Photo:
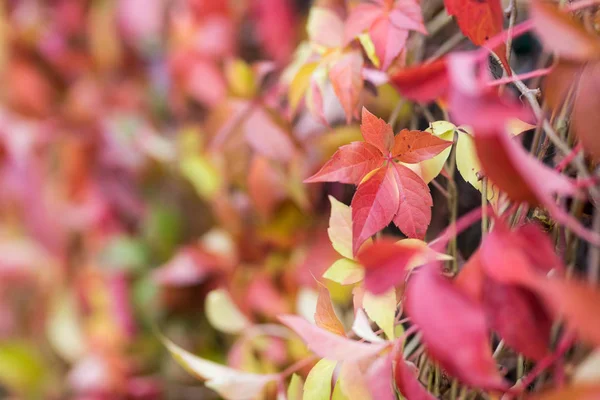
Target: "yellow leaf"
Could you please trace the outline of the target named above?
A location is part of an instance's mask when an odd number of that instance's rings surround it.
[[[380,61],[376,53],[374,44],[369,34],[368,33],[364,33],[357,36],[364,49],[368,57],[375,67],[379,68],[380,64]]]
[[[476,152],[474,140],[470,134],[459,131],[456,149],[456,165],[458,170],[465,181],[469,183],[480,192],[482,191],[482,182],[480,178],[480,175],[482,168]],[[488,184],[487,196],[490,201],[494,196],[494,192],[492,189],[491,184]]]
[[[298,71],[294,77],[290,85],[288,92],[288,100],[292,113],[295,113],[300,102],[305,95],[308,89],[310,84],[310,80],[313,73],[318,65],[318,63],[314,62],[303,65]]]
[[[250,65],[249,65],[244,61],[240,59],[236,59],[225,64],[225,73],[229,86],[232,95],[244,98],[252,98],[256,93],[257,88],[256,81],[256,77]]]
[[[364,279],[364,270],[361,265],[354,261],[343,257],[332,264],[323,275],[323,277],[330,280],[338,283],[342,285],[349,285],[357,283]]]
[[[424,181],[427,183],[431,182],[441,171],[451,151],[451,146],[450,146],[436,156],[430,159],[419,163],[420,170],[420,174]],[[439,137],[444,140],[453,141],[455,125],[446,121],[436,121],[430,124],[430,127],[425,130]]]
[[[194,156],[184,157],[181,161],[179,167],[182,174],[193,186],[200,197],[207,199],[212,199],[214,195],[216,195],[222,185],[222,178],[216,167],[206,158],[199,155],[192,155]]]
[[[46,328],[47,337],[54,350],[63,358],[72,363],[82,357],[86,351],[86,344],[84,334],[78,318],[75,300],[68,291],[63,294],[53,302]]]
[[[321,359],[310,371],[306,379],[303,392],[303,400],[330,400],[331,394],[331,383],[334,370],[336,366],[336,362],[325,359]]]
[[[287,391],[287,400],[301,400],[302,398],[303,388],[304,384],[302,378],[294,372],[290,381]]]
[[[216,329],[222,332],[233,334],[239,333],[250,325],[250,323],[233,302],[226,290],[222,289],[217,289],[210,292],[206,298],[205,307],[205,313],[210,324]]]
[[[394,340],[394,325],[397,302],[395,288],[393,288],[388,291],[380,295],[375,295],[369,292],[365,292],[363,298],[363,307],[368,317],[378,325],[384,332],[389,340]]]
[[[328,235],[334,249],[341,255],[349,259],[353,259],[352,246],[352,211],[350,207],[340,202],[332,196],[328,196],[331,204],[331,212],[329,222]]]

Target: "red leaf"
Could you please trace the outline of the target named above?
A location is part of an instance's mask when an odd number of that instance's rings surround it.
[[[307,345],[309,349],[319,356],[330,360],[350,362],[355,361],[374,356],[384,349],[388,343],[366,343],[351,340],[329,332],[317,327],[300,317],[292,315],[279,316],[280,321],[298,334]]]
[[[483,309],[438,272],[438,264],[428,264],[412,276],[407,285],[405,306],[408,315],[419,328],[428,352],[449,373],[465,383],[476,387],[503,390],[507,388],[506,383],[498,373],[490,348],[489,335]]]
[[[534,27],[544,46],[549,50],[553,51],[562,58],[573,61],[584,62],[600,59],[600,42],[596,36],[588,33],[582,25],[576,22],[571,16],[564,12],[559,10],[556,5],[538,0],[531,2],[531,15]]]
[[[400,196],[397,212],[393,220],[394,224],[405,234],[409,237],[422,239],[424,238],[431,219],[431,207],[433,203],[429,189],[426,183],[415,173],[403,165],[398,164],[394,164]]]
[[[316,325],[321,328],[325,329],[330,332],[343,336],[345,335],[344,327],[338,318],[334,310],[329,292],[325,286],[318,284],[318,294],[316,310],[314,316]]]
[[[346,22],[345,39],[349,41],[367,30],[372,39],[377,57],[382,62],[381,69],[386,70],[400,53],[405,46],[409,30],[417,31],[426,34],[427,32],[424,25],[419,4],[413,0],[399,0],[392,3],[379,1],[375,4],[360,4],[353,9]]]
[[[370,246],[366,248],[357,255],[357,259],[365,268],[364,288],[368,291],[375,294],[381,294],[401,283],[405,280],[407,272],[405,269],[411,259],[419,250],[414,247],[407,247],[390,239],[382,239],[375,242]]]
[[[490,328],[498,333],[508,346],[523,354],[527,357],[538,361],[545,357],[548,353],[552,321],[545,307],[538,296],[528,289],[514,285],[510,285],[499,283],[487,277],[483,282],[483,305]]]
[[[490,38],[503,30],[503,22],[504,16],[500,0],[443,0],[449,15],[455,16],[457,22],[462,32],[476,45],[481,46]],[[496,49],[496,53],[506,67],[508,66],[506,59],[506,46],[503,44]]]
[[[402,348],[399,344],[394,347],[394,378],[399,392],[406,398],[412,400],[435,400],[434,396],[428,392],[418,380],[418,370],[414,364],[404,359]]]
[[[598,94],[600,91],[600,63],[596,62],[588,65],[584,68],[579,80],[578,89],[573,108],[572,119],[573,128],[577,136],[581,142],[585,150],[591,154],[595,160],[600,160],[600,140],[598,136],[598,126],[600,126],[600,114],[598,111],[600,108],[600,100]]]
[[[506,132],[498,130],[491,131],[478,131],[475,137],[475,143],[479,160],[481,161],[482,169],[489,178],[493,182],[514,201],[523,201],[533,205],[543,204],[548,207],[555,206],[551,196],[554,194],[573,195],[577,193],[577,189],[571,180],[543,164],[528,153],[520,146],[513,141]]]
[[[600,291],[597,287],[593,287],[588,284],[581,282],[553,279],[539,281],[538,289],[550,307],[561,317],[566,321],[568,326],[576,332],[582,339],[595,346],[600,346],[600,318],[598,314],[598,304],[600,304]]]
[[[350,144],[340,147],[332,157],[317,173],[304,181],[305,183],[320,182],[338,182],[358,185],[369,172],[381,166],[383,159],[381,152],[374,146],[368,143],[362,142],[352,142]]]
[[[418,65],[414,67],[402,69],[391,77],[391,82],[400,92],[407,99],[423,103],[432,101],[436,99],[445,97],[448,93],[450,87],[450,83],[445,59],[440,59],[431,63]]]
[[[459,273],[454,280],[455,285],[460,288],[462,292],[466,294],[474,301],[478,303],[482,301],[483,289],[483,281],[485,277],[481,264],[480,257],[480,250],[475,252],[463,266]]]
[[[329,74],[330,80],[335,93],[341,104],[345,112],[347,124],[350,124],[359,101],[359,97],[362,90],[364,81],[362,76],[363,62],[362,56],[358,50],[345,54],[330,67]]]
[[[378,118],[363,107],[362,112],[362,116],[361,131],[365,141],[371,144],[380,150],[382,154],[387,155],[392,148],[394,141],[394,136],[392,127],[383,120]]]
[[[392,150],[392,154],[398,161],[406,163],[417,163],[431,158],[438,154],[453,143],[439,138],[439,137],[428,132],[404,129],[395,136],[394,145]]]
[[[391,222],[395,215],[399,199],[398,179],[395,170],[388,165],[382,167],[372,176],[366,181],[359,185],[351,203],[353,228],[353,253],[356,254],[364,241],[385,227]]]

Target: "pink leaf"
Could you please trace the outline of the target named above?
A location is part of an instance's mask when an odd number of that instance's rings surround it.
[[[365,272],[364,287],[368,291],[375,294],[381,294],[401,283],[405,280],[407,272],[406,268],[410,260],[419,250],[413,247],[407,247],[390,239],[382,239],[377,241],[359,253],[357,257],[358,261],[365,267]]]
[[[506,383],[499,375],[491,352],[484,310],[463,293],[448,280],[440,275],[437,264],[427,264],[411,277],[407,285],[405,306],[407,313],[411,319],[420,329],[424,343],[430,356],[451,374],[465,383],[477,387],[501,390],[507,389]]]
[[[380,150],[382,154],[387,155],[392,148],[394,141],[394,134],[391,126],[381,119],[370,113],[367,109],[363,107],[362,112],[362,116],[361,131],[365,141],[373,145]]]
[[[357,51],[353,51],[345,54],[330,67],[329,74],[330,80],[335,93],[343,108],[346,116],[346,123],[350,124],[359,101],[360,94],[363,87],[363,80],[362,76],[363,60],[362,55]]]
[[[406,167],[399,164],[394,164],[397,182],[400,194],[398,209],[396,215],[393,220],[394,224],[405,234],[409,237],[422,239],[424,238],[431,219],[431,207],[433,203],[429,189],[422,178]]]
[[[392,155],[399,161],[405,163],[417,163],[434,157],[448,147],[452,145],[452,142],[444,140],[428,132],[404,129],[395,136],[394,145],[392,151]]]
[[[296,151],[293,143],[288,133],[278,124],[273,119],[263,108],[256,108],[247,118],[245,124],[245,137],[249,145],[257,152],[271,159],[286,162],[293,158]]]
[[[399,196],[398,186],[396,172],[388,165],[382,167],[372,176],[366,181],[360,184],[351,202],[352,211],[353,233],[353,253],[356,254],[363,242],[380,230],[386,227],[392,220],[396,212]]]
[[[381,357],[374,361],[367,371],[367,384],[373,399],[380,400],[395,400],[396,397],[393,386],[392,363],[392,353],[388,353],[385,357]]]
[[[313,325],[309,322],[300,317],[292,315],[279,316],[280,321],[298,334],[307,345],[309,349],[319,356],[335,361],[353,362],[376,355],[386,347],[388,343],[364,343],[348,339],[332,333]]]
[[[358,185],[364,177],[371,171],[377,168],[382,164],[383,160],[381,152],[371,144],[363,142],[352,142],[350,144],[340,147],[332,157],[317,173],[304,181],[305,183],[320,182],[338,182]]]

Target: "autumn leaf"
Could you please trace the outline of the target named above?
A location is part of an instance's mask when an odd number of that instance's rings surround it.
[[[306,379],[304,386],[302,399],[305,400],[313,399],[318,400],[329,400],[331,395],[331,386],[333,373],[337,363],[326,359],[322,359],[313,366]]]
[[[448,14],[454,16],[461,30],[475,45],[482,46],[493,36],[500,33],[503,29],[503,23],[504,15],[500,0],[443,0]],[[506,46],[503,44],[495,50],[510,75],[510,70],[506,56]]]
[[[325,329],[330,332],[343,336],[346,334],[343,326],[335,312],[328,289],[321,284],[318,284],[318,295],[316,309],[314,317],[316,325],[321,328]]]
[[[263,375],[239,371],[231,368],[229,368],[193,355],[165,338],[161,339],[175,360],[187,371],[191,374],[199,378],[206,380],[206,385],[221,395],[224,399],[231,400],[244,400],[255,398],[261,394],[268,383],[277,379],[277,375]]]
[[[418,381],[418,370],[414,364],[404,359],[403,354],[403,347],[399,341],[393,349],[393,367],[395,384],[399,391],[405,398],[413,400],[433,400],[436,398],[427,391],[423,385]]]
[[[485,314],[482,307],[463,293],[439,273],[439,264],[435,263],[427,265],[414,274],[407,284],[405,309],[412,322],[419,327],[423,341],[430,356],[439,363],[450,375],[454,376],[466,384],[478,387],[505,391],[507,385],[498,372],[495,361],[492,356]],[[455,356],[461,354],[460,358]]]
[[[359,97],[363,87],[364,81],[362,76],[363,62],[362,55],[356,51],[342,54],[329,69],[329,76],[333,89],[343,108],[346,116],[346,123],[350,124],[359,101]]]
[[[278,317],[281,322],[289,327],[299,335],[306,344],[310,350],[319,356],[331,360],[349,362],[358,361],[376,355],[386,347],[388,343],[363,343],[346,338],[327,331],[311,324],[311,323],[300,317],[292,315],[283,315]]]
[[[375,294],[382,294],[398,285],[404,281],[408,272],[407,268],[411,260],[419,253],[419,249],[411,246],[407,246],[390,239],[382,239],[377,241],[370,246],[358,253],[357,259],[365,267],[365,274],[364,285],[366,290]]]
[[[448,147],[452,145],[452,142],[444,140],[426,131],[410,130],[404,129],[396,135],[392,151],[392,155],[399,161],[405,163],[418,163],[432,158],[440,153]]]
[[[431,63],[423,64],[401,69],[390,77],[391,82],[405,98],[418,102],[425,103],[432,101],[436,99],[446,97],[450,88],[450,83],[448,73],[446,60],[442,58]]]
[[[368,180],[359,185],[351,203],[353,227],[353,253],[356,254],[364,242],[373,235],[387,226],[395,216],[398,203],[400,199],[397,174],[392,166],[387,165],[377,170]]]
[[[422,179],[412,171],[403,165],[398,164],[394,164],[397,182],[400,194],[398,209],[393,220],[394,224],[404,233],[409,237],[422,239],[424,238],[431,219],[431,208],[433,201],[428,187]]]
[[[343,183],[354,184],[358,185],[366,175],[374,169],[378,168],[383,162],[383,158],[381,153],[374,145],[364,142],[353,142],[340,148],[332,157],[317,173],[304,181],[306,183],[330,181],[337,181]]]
[[[393,385],[392,362],[392,353],[390,352],[384,356],[381,356],[372,363],[367,372],[367,382],[369,390],[373,399],[382,400],[395,400],[396,397]]]
[[[405,46],[409,30],[427,34],[423,21],[419,4],[413,0],[399,0],[397,1],[378,1],[372,4],[364,3],[358,5],[352,9],[345,25],[345,41],[349,41],[360,36],[363,32],[367,31],[374,45],[376,57],[382,62],[381,68],[386,71]]]

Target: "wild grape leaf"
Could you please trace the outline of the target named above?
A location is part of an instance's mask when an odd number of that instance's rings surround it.
[[[355,314],[355,318],[352,327],[352,331],[359,337],[369,342],[375,343],[379,343],[385,341],[381,337],[377,336],[371,327],[371,323],[362,308],[358,308]]]
[[[207,295],[205,305],[205,314],[210,324],[216,329],[224,333],[235,334],[239,333],[250,326],[250,322],[238,308],[229,294],[225,289],[214,289]]]
[[[302,399],[329,400],[331,395],[331,384],[333,375],[337,362],[325,359],[321,359],[313,366],[306,379],[303,389],[303,394]]]
[[[333,89],[343,108],[346,116],[346,123],[350,124],[359,101],[364,82],[362,75],[363,63],[363,58],[361,53],[357,51],[354,51],[345,53],[331,65],[329,72],[329,76]]]
[[[405,163],[416,163],[433,158],[447,148],[452,145],[452,142],[444,140],[428,132],[415,130],[404,129],[395,136],[394,144],[392,150],[392,156],[399,161]]]
[[[514,201],[523,201],[533,205],[543,204],[551,209],[556,208],[552,197],[554,194],[571,195],[577,194],[577,189],[572,181],[539,161],[511,139],[509,135],[503,130],[478,130],[475,136],[475,143],[479,160],[486,176]]]
[[[386,355],[378,358],[372,363],[367,372],[367,382],[369,390],[373,399],[382,400],[396,400],[396,395],[393,386],[392,355],[391,351]]]
[[[375,53],[382,64],[381,69],[386,70],[400,53],[405,46],[409,30],[415,31],[427,34],[422,18],[420,5],[414,0],[379,0],[371,4],[360,4],[353,8],[346,22],[345,29],[345,38],[347,42],[357,37],[367,30],[375,47]]]
[[[407,268],[411,260],[419,253],[419,249],[409,246],[405,246],[398,242],[390,239],[382,239],[375,242],[370,246],[358,253],[357,258],[360,263],[365,267],[365,273],[364,286],[367,291],[376,294],[382,294],[398,285],[404,281],[408,272]]]
[[[405,305],[407,314],[419,328],[425,345],[430,356],[439,363],[451,375],[456,377],[466,384],[482,388],[505,390],[507,385],[498,372],[491,351],[485,315],[482,307],[472,300],[450,281],[442,276],[439,271],[439,264],[428,264],[414,274],[407,284]]]
[[[553,278],[545,280],[538,281],[537,289],[543,296],[548,305],[553,309],[557,316],[563,318],[566,322],[568,327],[572,329],[585,341],[595,346],[600,346],[600,318],[598,317],[597,306],[600,301],[600,291],[595,287],[591,287],[588,283],[562,279]]]
[[[588,32],[582,24],[578,23],[568,14],[560,10],[557,5],[547,2],[537,0],[531,2],[531,16],[535,31],[540,38],[542,43],[547,49],[556,53],[559,57],[576,62],[586,62],[600,59],[600,41],[598,37]]]
[[[393,362],[394,379],[399,392],[407,399],[416,400],[435,400],[435,397],[427,391],[423,385],[418,381],[418,370],[414,364],[404,359],[403,354],[402,346],[399,341],[395,346],[393,352],[394,355]]]
[[[482,46],[493,36],[502,32],[504,15],[500,0],[444,0],[448,14],[454,16],[461,30],[475,45]],[[508,67],[508,63],[506,59],[506,46],[503,44],[494,49],[496,53],[506,67]],[[507,69],[510,74],[510,68]]]
[[[353,258],[352,247],[352,213],[350,207],[340,202],[332,196],[328,196],[331,204],[331,210],[329,222],[329,226],[327,232],[333,247],[339,254],[346,258],[351,259]]]
[[[584,149],[592,155],[596,161],[600,159],[600,141],[597,128],[600,123],[600,114],[596,111],[600,109],[600,100],[598,95],[600,88],[600,62],[595,62],[585,66],[579,78],[579,82],[573,107],[572,118],[572,125],[574,130]],[[596,39],[599,43],[600,40]]]
[[[343,363],[340,369],[338,378],[332,399],[333,400],[372,400],[366,383],[365,375],[361,370],[358,363]],[[336,397],[336,389],[340,392],[338,397]]]
[[[382,155],[387,155],[393,147],[394,141],[394,134],[391,126],[384,121],[371,113],[363,106],[361,120],[361,132],[366,142],[371,144],[380,150]]]
[[[381,294],[377,295],[367,291],[364,294],[362,304],[365,311],[369,318],[381,328],[389,340],[394,340],[394,334],[396,311],[397,303],[396,292],[395,288],[392,288]]]
[[[187,371],[191,374],[199,378],[206,380],[206,386],[214,390],[225,399],[230,400],[245,400],[258,397],[268,383],[277,379],[277,374],[262,375],[240,371],[220,365],[193,355],[165,338],[161,339],[175,360]]]
[[[352,142],[350,144],[340,147],[330,160],[328,160],[318,172],[304,181],[305,183],[337,181],[338,182],[358,185],[368,173],[382,165],[383,161],[383,157],[380,151],[374,145],[364,142]]]
[[[296,151],[288,132],[278,123],[274,119],[266,110],[259,108],[253,111],[246,119],[245,126],[245,137],[249,145],[257,152],[271,159],[286,162],[292,159]]]
[[[423,103],[427,103],[439,98],[445,98],[450,88],[450,83],[447,68],[446,59],[442,58],[433,62],[402,69],[391,76],[390,81],[400,92],[402,96],[410,100]]]
[[[490,328],[498,333],[508,346],[523,354],[527,357],[539,361],[549,353],[550,337],[552,325],[552,320],[541,299],[537,294],[526,288],[515,285],[503,284],[486,277],[483,281],[482,294],[483,305]]]
[[[335,312],[329,292],[327,288],[320,283],[318,286],[318,295],[316,309],[314,317],[317,326],[335,334],[343,336],[345,335],[345,331],[343,325],[337,316]]]
[[[400,198],[397,173],[393,167],[386,165],[378,170],[367,180],[359,185],[351,203],[353,227],[353,253],[356,254],[362,244],[370,237],[387,226],[395,216]]]
[[[423,239],[425,236],[427,228],[431,220],[431,208],[433,201],[428,187],[422,179],[416,174],[405,166],[398,164],[394,164],[400,196],[397,212],[393,220],[394,224],[405,234],[409,237]]]
[[[364,343],[345,338],[322,329],[314,325],[300,317],[292,315],[279,316],[280,321],[289,327],[299,335],[306,344],[310,350],[319,356],[330,360],[350,362],[356,361],[376,355],[387,346],[387,343]]]

